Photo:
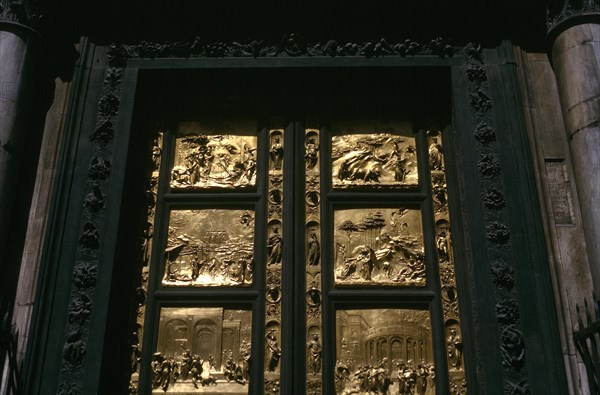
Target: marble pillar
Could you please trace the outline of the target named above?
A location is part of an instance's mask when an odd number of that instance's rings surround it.
[[[582,19],[583,24],[572,23],[557,34],[554,30],[551,57],[554,71],[556,77],[573,165],[589,261],[595,292],[600,295],[600,14],[598,20]]]

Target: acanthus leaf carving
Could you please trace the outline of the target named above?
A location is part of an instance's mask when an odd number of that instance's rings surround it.
[[[506,261],[499,260],[492,266],[491,271],[492,279],[495,285],[499,288],[507,290],[512,290],[514,286],[514,272],[512,268],[508,265]]]
[[[102,157],[96,157],[91,160],[90,168],[88,174],[89,179],[95,182],[105,181],[109,177],[111,169],[111,164],[110,160]]]
[[[503,193],[494,187],[490,187],[482,196],[482,200],[486,208],[491,209],[499,209],[505,207],[505,201]]]
[[[484,176],[489,178],[498,175],[500,172],[500,165],[496,158],[494,154],[482,154],[479,161],[477,166],[480,173]]]
[[[57,395],[79,395],[83,392],[81,392],[81,387],[75,382],[71,380],[66,380],[61,382],[58,388]]]
[[[96,226],[92,222],[88,222],[84,224],[82,229],[80,238],[78,243],[84,248],[90,250],[97,250],[99,247],[99,232]]]
[[[368,58],[394,55],[403,56],[416,56],[423,55],[428,56],[451,57],[458,53],[471,57],[480,57],[480,48],[471,44],[463,48],[457,47],[439,37],[425,43],[420,43],[407,39],[401,42],[393,43],[384,38],[374,41],[368,41],[361,43],[348,42],[344,44],[340,44],[333,38],[321,42],[307,43],[296,33],[285,34],[278,42],[267,42],[263,40],[252,39],[245,41],[233,41],[229,43],[221,41],[206,41],[199,37],[181,41],[160,43],[143,41],[138,44],[112,44],[108,51],[109,65],[123,67],[127,59],[132,58],[152,59],[159,58],[224,57],[265,57],[288,56],[292,57],[305,56],[360,56]]]
[[[87,294],[82,292],[83,293],[78,293],[76,297],[72,300],[69,306],[68,316],[70,322],[81,324],[88,321],[91,316],[92,312],[92,302],[90,298]]]
[[[64,370],[72,370],[81,367],[86,353],[86,346],[83,339],[80,331],[76,330],[68,334],[66,343],[63,349],[63,358],[65,362]]]
[[[479,90],[470,94],[470,99],[472,107],[479,113],[485,113],[492,108],[492,104],[490,99],[486,92]]]
[[[483,120],[476,127],[474,135],[476,140],[485,145],[491,142],[495,141],[495,133],[492,128],[487,125]]]
[[[502,301],[498,302],[495,307],[496,311],[497,318],[499,323],[503,325],[513,325],[519,321],[520,317],[518,306],[516,300],[508,297],[505,297]]]
[[[113,127],[111,119],[106,119],[100,124],[92,134],[89,139],[90,141],[98,143],[100,146],[105,147],[109,145],[113,140],[115,135],[115,131]]]
[[[94,185],[92,191],[85,196],[84,201],[84,205],[90,212],[98,214],[104,207],[105,197],[98,185]]]
[[[493,221],[486,226],[486,238],[491,241],[497,243],[504,243],[508,241],[510,237],[510,232],[509,234],[508,228],[505,224],[495,221]]]
[[[75,266],[73,276],[73,282],[75,286],[81,289],[89,288],[94,286],[96,282],[97,266],[95,263],[86,261],[82,261],[84,262],[80,262]]]
[[[117,113],[119,106],[120,101],[115,95],[111,93],[107,93],[100,98],[98,109],[100,115],[105,116],[113,116]]]
[[[513,325],[509,325],[503,330],[501,337],[502,342],[501,347],[502,357],[503,361],[502,362],[505,369],[515,370],[515,371],[519,372],[524,368],[525,362],[525,347],[522,333]]]

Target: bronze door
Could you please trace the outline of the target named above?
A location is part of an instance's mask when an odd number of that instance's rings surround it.
[[[411,120],[373,117],[319,117],[294,121],[208,117],[188,122],[176,122],[156,135],[153,153],[154,169],[151,182],[153,203],[148,211],[149,235],[146,248],[150,263],[142,272],[141,289],[148,299],[138,312],[137,355],[144,356],[132,376],[132,387],[144,392],[194,393],[209,388],[215,393],[393,393],[428,394],[449,389],[459,394],[465,384],[445,169],[443,133],[438,129],[425,130]]]

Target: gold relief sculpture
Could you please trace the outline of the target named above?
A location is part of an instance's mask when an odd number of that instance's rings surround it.
[[[422,395],[435,393],[432,337],[429,311],[402,309],[369,309],[367,310],[337,310],[336,315],[336,363],[334,371],[336,394],[381,394]]]
[[[306,306],[307,344],[306,348],[307,376],[307,395],[320,395],[322,391],[322,347],[321,343],[322,333],[322,303],[321,280],[321,231],[320,210],[321,200],[320,177],[320,130],[316,128],[306,128],[304,144],[305,152],[305,233],[306,247],[305,251],[306,285],[306,292],[305,296]]]
[[[212,394],[241,394],[248,393],[248,384],[250,376],[251,330],[251,312],[247,310],[228,310],[218,307],[170,307],[161,309],[157,349],[153,355],[151,364],[153,393],[204,393],[208,391]]]
[[[421,210],[404,208],[379,208],[377,209],[352,209],[338,210],[334,211],[335,273],[335,281],[337,285],[377,285],[422,286],[426,285]]]
[[[256,160],[257,136],[189,134],[176,138],[174,163],[171,174],[171,188],[176,189],[242,188],[254,186],[256,182]]]
[[[141,360],[144,331],[145,310],[148,290],[148,282],[150,266],[150,262],[154,232],[154,224],[159,176],[160,165],[162,156],[163,138],[163,132],[158,132],[153,140],[152,155],[152,172],[145,192],[146,196],[146,222],[143,231],[139,258],[140,270],[140,274],[139,283],[136,289],[136,299],[137,305],[135,323],[135,328],[130,339],[131,355],[131,363],[130,392],[137,393],[139,380],[139,369]]]
[[[254,231],[254,212],[247,210],[221,209],[200,209],[196,210],[174,210],[170,211],[169,228],[169,236],[164,255],[165,272],[162,282],[163,286],[208,286],[231,285],[248,285],[252,284],[253,267]]]
[[[429,166],[431,171],[433,200],[436,225],[436,247],[439,265],[443,313],[445,326],[448,368],[449,372],[449,387],[452,395],[466,395],[467,391],[463,363],[462,346],[457,287],[456,289],[455,266],[451,235],[444,157],[441,132],[427,132],[428,142]]]
[[[400,136],[387,133],[374,133],[372,134],[346,134],[332,137],[332,171],[333,187],[337,189],[368,186],[378,187],[417,188],[418,184],[418,173],[415,143],[414,137]]]
[[[281,274],[284,241],[282,216],[284,199],[283,192],[284,146],[284,129],[270,129],[269,135],[268,178],[267,211],[268,219],[266,247],[266,264],[267,268],[265,290],[265,304],[266,318],[264,344],[265,355],[264,388],[264,393],[275,395],[279,394],[280,362],[282,356],[281,341],[281,305],[282,301]]]

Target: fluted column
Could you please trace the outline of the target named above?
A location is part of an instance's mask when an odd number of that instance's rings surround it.
[[[571,1],[567,0],[553,15],[550,7],[551,24],[548,37],[551,48],[551,59],[557,82],[572,160],[588,255],[595,291],[600,293],[600,2],[596,0]]]

